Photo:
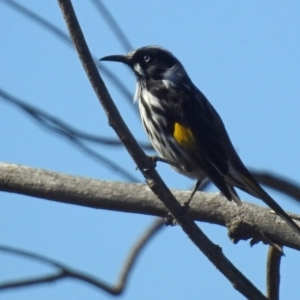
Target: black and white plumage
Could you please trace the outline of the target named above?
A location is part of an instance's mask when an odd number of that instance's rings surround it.
[[[263,190],[244,165],[234,149],[221,118],[203,94],[192,82],[181,63],[172,53],[159,47],[153,46],[147,46],[133,51],[125,55],[106,56],[100,60],[105,61],[112,61],[121,62],[129,66],[134,73],[137,81],[137,86],[135,98],[138,102],[143,125],[153,146],[162,158],[172,163],[177,171],[192,178],[197,178],[197,187],[204,177],[208,177],[220,190],[228,200],[233,200],[239,204],[240,200],[235,190],[236,187],[262,200],[282,218],[300,236],[300,230],[298,226],[272,198]]]

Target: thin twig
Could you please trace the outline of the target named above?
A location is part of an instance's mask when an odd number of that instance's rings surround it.
[[[92,2],[96,7],[100,13],[103,18],[107,23],[116,37],[123,47],[126,52],[128,52],[133,49],[133,47],[130,42],[129,40],[118,23],[114,18],[110,12],[106,7],[102,1],[98,0],[92,0]]]
[[[279,300],[280,278],[280,268],[281,258],[283,254],[282,249],[281,251],[275,247],[271,245],[269,247],[267,262],[267,298],[271,300]]]
[[[36,285],[44,283],[48,283],[66,278],[74,278],[91,284],[103,290],[112,295],[118,295],[122,293],[135,264],[142,251],[149,242],[154,236],[157,233],[163,228],[164,222],[163,220],[159,218],[148,228],[138,240],[131,250],[121,272],[118,280],[115,286],[109,284],[99,279],[85,273],[70,268],[63,264],[41,255],[26,251],[6,246],[0,245],[0,251],[29,258],[52,266],[59,269],[56,274],[49,274],[49,275],[23,279],[14,281],[6,282],[0,284],[0,290]]]
[[[156,218],[151,225],[144,233],[139,239],[136,243],[127,259],[120,275],[119,286],[119,290],[123,290],[127,278],[137,260],[137,259],[141,252],[141,250],[145,248],[146,244],[148,244],[155,234],[156,234],[165,227],[165,222],[163,218]]]
[[[92,85],[108,117],[109,123],[114,129],[141,171],[145,177],[150,188],[165,205],[177,222],[195,244],[219,270],[227,279],[231,281],[235,288],[245,296],[251,299],[266,299],[262,293],[228,260],[222,252],[221,248],[210,241],[199,228],[186,214],[182,214],[182,208],[179,202],[175,198],[157,173],[155,169],[149,168],[151,165],[149,160],[137,143],[122,119],[109,94],[94,64],[77,19],[74,10],[70,1],[64,0],[58,0],[59,5],[67,25],[71,37],[78,53],[83,66]]]
[[[63,135],[67,135],[76,137],[86,141],[106,146],[119,146],[123,147],[123,145],[119,139],[103,137],[87,133],[75,128],[72,126],[37,107],[30,104],[10,94],[3,89],[0,88],[0,97],[4,100],[8,101],[9,103],[13,104],[31,117],[41,125],[54,132]],[[139,142],[140,147],[141,147],[145,150],[153,150],[153,147],[148,143],[143,142]]]
[[[40,25],[62,41],[67,45],[73,47],[72,41],[67,34],[50,22],[45,19],[24,6],[15,1],[11,0],[7,0],[2,2],[15,10],[15,11],[20,13],[28,18],[33,20],[36,23]],[[119,80],[117,76],[113,73],[106,67],[98,61],[98,58],[94,56],[94,60],[96,63],[98,68],[109,78],[119,91],[123,94],[129,105],[132,110],[137,114],[137,106],[132,105],[133,95],[123,83]]]
[[[299,183],[295,183],[291,180],[283,177],[279,175],[276,175],[272,173],[255,171],[251,170],[252,175],[262,184],[273,189],[284,193],[291,197],[298,202],[300,202],[300,190]]]
[[[33,106],[28,104],[0,89],[0,97],[5,100],[15,105],[23,111],[32,117],[32,119],[36,121],[45,128],[58,135],[66,139],[71,142],[83,152],[87,154],[94,159],[119,174],[124,178],[130,181],[135,182],[140,182],[137,178],[118,164],[109,159],[93,150],[84,144],[80,139],[96,142],[100,144],[104,144],[106,142],[100,137],[95,137],[77,130],[72,127],[64,122],[53,116]],[[119,140],[119,144],[123,146],[123,145]]]

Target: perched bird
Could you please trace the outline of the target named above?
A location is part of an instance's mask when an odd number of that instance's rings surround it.
[[[287,214],[261,187],[244,165],[233,147],[224,125],[219,115],[204,95],[193,83],[179,60],[171,52],[156,46],[146,46],[133,51],[125,55],[115,55],[103,57],[100,61],[108,61],[121,62],[130,67],[136,77],[137,83],[135,98],[138,102],[142,123],[154,148],[159,154],[163,161],[167,161],[179,172],[191,178],[197,179],[197,183],[188,201],[189,202],[198,188],[202,180],[207,177],[216,185],[228,200],[233,200],[239,205],[241,202],[234,186],[263,201],[283,219],[294,231],[300,235],[300,229],[297,225]]]

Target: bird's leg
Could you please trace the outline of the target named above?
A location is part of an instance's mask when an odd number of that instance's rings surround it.
[[[168,160],[165,159],[159,156],[154,155],[156,156],[148,156],[150,160],[150,165],[149,167],[144,169],[144,171],[146,171],[156,167],[156,163],[159,161],[170,165],[176,168],[179,168],[177,164]]]
[[[167,164],[168,164],[176,168],[178,168],[178,165],[177,164],[173,162],[163,158],[159,156],[150,156],[150,157],[155,165],[157,164],[155,163],[159,161]]]
[[[189,197],[182,205],[183,211],[182,213],[184,213],[188,210],[189,206],[190,203],[195,193],[196,193],[200,186],[203,181],[204,181],[205,177],[202,179],[197,180],[196,184],[193,189]],[[165,218],[165,221],[166,225],[171,225],[173,226],[177,224],[173,216],[172,216],[169,212]]]
[[[163,158],[159,156],[149,156],[150,160],[151,160],[150,167],[146,169],[144,169],[145,171],[156,167],[156,163],[159,161],[171,165],[171,166],[179,169],[180,168],[177,164],[173,162]],[[184,209],[183,208],[183,213],[187,212],[186,211],[189,207],[189,205],[194,195],[199,188],[202,182],[204,181],[205,177],[204,178],[197,180],[196,184],[191,193],[188,199],[184,202],[182,206]],[[176,225],[176,222],[172,215],[169,212],[165,218],[166,222],[166,225]]]
[[[199,188],[201,184],[205,178],[204,176],[204,178],[197,180],[196,184],[193,189],[188,199],[183,203],[183,207],[185,207],[186,211],[189,207],[189,205],[193,197]]]

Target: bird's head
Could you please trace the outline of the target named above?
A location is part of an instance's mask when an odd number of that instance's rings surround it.
[[[121,62],[129,66],[137,77],[137,80],[153,79],[154,80],[162,80],[167,79],[172,81],[180,78],[176,77],[182,77],[187,76],[185,71],[183,67],[176,57],[173,54],[166,50],[156,46],[148,46],[132,51],[125,55],[117,55],[107,56],[100,59],[102,61],[110,61]]]

